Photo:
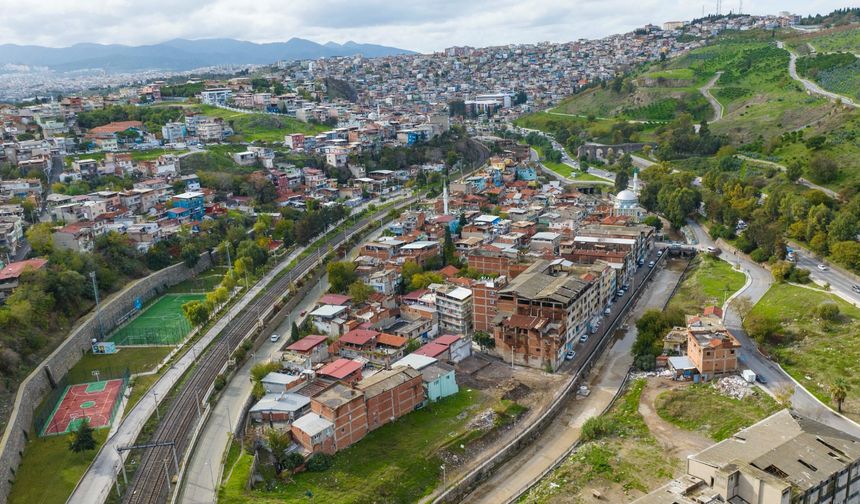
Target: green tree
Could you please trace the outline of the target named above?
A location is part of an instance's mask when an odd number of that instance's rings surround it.
[[[25,235],[33,250],[39,255],[50,255],[54,249],[52,227],[50,223],[40,223],[32,226],[26,231]]]
[[[451,232],[450,227],[446,225],[445,227],[445,231],[443,247],[443,264],[446,265],[456,264],[457,262],[456,251]]]
[[[203,325],[208,321],[210,314],[210,309],[206,303],[197,300],[193,300],[182,305],[182,309],[185,316],[194,327]]]
[[[795,161],[788,164],[786,168],[785,174],[787,179],[791,182],[797,182],[803,174],[803,168],[800,162]]]
[[[367,299],[376,292],[374,288],[359,280],[349,285],[348,293],[355,303],[359,305],[367,301]]]
[[[346,261],[331,262],[327,265],[328,279],[330,286],[330,291],[338,293],[346,293],[350,285],[354,283],[357,279],[357,274],[354,272],[356,267],[354,263]]]
[[[623,169],[619,169],[615,176],[615,183],[614,187],[616,192],[620,192],[627,189],[629,182],[629,174],[627,169],[621,168]]]
[[[96,442],[93,435],[94,429],[90,426],[88,418],[84,418],[81,422],[76,430],[72,433],[69,445],[70,450],[77,453],[92,450],[96,448]]]
[[[834,261],[853,269],[860,269],[860,244],[855,241],[844,241],[833,244],[830,248],[831,255]]]
[[[760,344],[771,342],[778,338],[781,332],[781,325],[776,319],[763,315],[755,313],[750,313],[742,323],[750,336]]]
[[[295,321],[296,320],[294,320],[291,325],[290,332],[290,340],[291,342],[295,342],[299,340],[302,336],[300,331]]]
[[[842,413],[843,404],[847,397],[850,387],[847,381],[844,377],[841,376],[836,378],[830,386],[830,391],[831,397],[836,404],[838,412]]]
[[[265,436],[266,442],[271,452],[274,459],[277,473],[279,473],[285,469],[286,462],[288,458],[287,450],[293,442],[288,432],[270,428],[266,430]]]
[[[414,261],[409,260],[404,263],[401,268],[401,284],[404,289],[409,289],[414,275],[419,274],[423,272],[423,268],[418,264]]]
[[[810,162],[807,173],[807,176],[814,182],[820,184],[825,184],[834,181],[838,175],[838,165],[832,158],[824,154],[817,154]]]
[[[490,348],[495,348],[495,341],[493,337],[489,334],[483,331],[479,331],[474,334],[473,339],[479,346],[483,350]]]
[[[193,268],[198,263],[199,259],[199,254],[195,246],[189,243],[182,247],[181,253],[181,257],[185,265],[189,268]]]
[[[654,227],[657,232],[661,231],[663,227],[663,223],[661,219],[657,216],[653,215],[650,215],[645,217],[642,221],[642,223],[649,226]]]
[[[434,283],[439,284],[444,283],[444,277],[438,273],[432,272],[424,272],[420,273],[414,274],[409,285],[410,290],[415,291],[413,290],[423,289]]]

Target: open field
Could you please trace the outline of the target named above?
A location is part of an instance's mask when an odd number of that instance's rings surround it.
[[[283,143],[284,135],[292,133],[315,134],[330,129],[323,125],[316,125],[303,122],[291,117],[252,113],[237,112],[206,105],[196,105],[192,107],[204,114],[221,118],[233,127],[236,134],[239,139],[249,142],[259,141],[265,143]]]
[[[16,473],[17,477],[8,501],[11,504],[61,504],[65,502],[95,455],[95,450],[76,453],[68,450],[69,436],[50,436],[48,437],[33,437],[27,446],[21,463]],[[108,429],[100,429],[93,432],[98,445],[103,444],[107,437]]]
[[[74,383],[92,380],[91,371],[96,370],[121,370],[128,369],[131,374],[152,371],[173,349],[169,347],[163,346],[159,347],[135,347],[121,348],[117,354],[97,355],[87,352],[75,366],[68,373],[69,380]]]
[[[726,262],[708,255],[699,255],[691,266],[679,289],[670,302],[668,307],[681,310],[685,314],[697,314],[702,313],[703,307],[711,305],[722,306],[725,300],[745,284],[745,276],[741,272],[734,270],[732,266]]]
[[[171,294],[194,293],[205,293],[213,290],[219,285],[226,271],[226,267],[214,267],[201,273],[197,276],[179,283],[169,288],[166,292]]]
[[[311,492],[316,502],[335,503],[394,502],[415,502],[432,490],[442,479],[439,451],[451,440],[466,433],[469,419],[488,406],[486,396],[474,390],[462,390],[458,394],[407,415],[368,434],[362,441],[335,455],[332,467],[324,472],[307,472],[294,475],[289,482],[273,481],[271,491],[254,490],[249,492],[244,488],[250,474],[252,455],[244,452],[238,457],[230,478],[224,482],[219,493],[219,503],[256,503],[299,502],[308,499],[307,492]]]
[[[860,310],[828,292],[785,284],[775,284],[752,310],[751,314],[759,315],[781,322],[783,334],[778,342],[769,344],[767,348],[788,373],[822,401],[835,407],[830,397],[829,388],[837,378],[844,378],[850,386],[843,408],[847,413],[856,417],[860,412],[860,334]],[[823,303],[834,303],[839,307],[840,315],[835,321],[824,321],[814,315],[814,308]]]
[[[589,420],[589,422],[600,422],[608,426],[606,434],[581,444],[574,452],[518,501],[525,504],[564,503],[577,503],[592,502],[591,489],[598,489],[606,502],[628,502],[654,488],[678,474],[682,467],[681,460],[663,449],[650,431],[639,411],[641,396],[647,380],[637,380],[628,386],[627,390],[604,416]]]
[[[757,389],[754,394],[742,400],[731,398],[723,395],[710,384],[689,384],[687,387],[663,392],[656,397],[656,410],[661,418],[683,429],[700,432],[717,442],[725,439],[740,430],[778,411],[781,407],[766,393]]]

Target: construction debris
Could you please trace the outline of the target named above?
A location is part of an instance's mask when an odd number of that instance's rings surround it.
[[[488,430],[492,428],[496,417],[496,414],[491,408],[478,414],[471,420],[467,426],[467,429],[474,430]]]
[[[753,393],[752,387],[748,382],[738,375],[732,375],[721,378],[714,382],[714,386],[722,395],[741,400]]]

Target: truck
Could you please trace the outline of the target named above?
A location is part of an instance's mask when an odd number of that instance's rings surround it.
[[[742,375],[743,379],[749,383],[754,383],[756,380],[756,373],[751,370],[747,369],[746,369],[742,371]]]

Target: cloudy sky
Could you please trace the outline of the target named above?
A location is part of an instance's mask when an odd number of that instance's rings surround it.
[[[320,42],[353,40],[358,42],[375,43],[428,52],[455,45],[487,46],[508,43],[573,40],[580,38],[598,38],[610,34],[629,31],[644,24],[689,19],[715,10],[717,0],[436,0],[412,2],[404,0],[146,0],[42,0],[27,2],[0,0],[0,43],[34,44],[58,47],[82,42],[115,43],[136,45],[155,43],[179,37],[189,39],[223,37],[261,42],[284,41],[292,37],[301,37]],[[829,12],[833,9],[856,4],[856,0],[743,0],[743,12],[765,14],[786,10],[801,14]],[[723,0],[723,12],[738,9],[739,0]]]

